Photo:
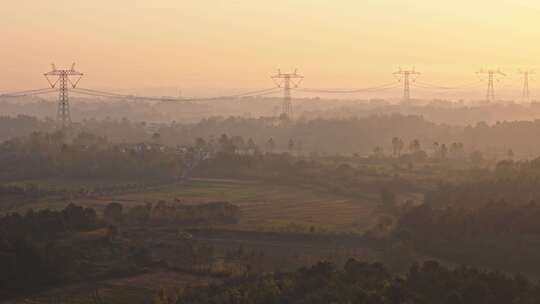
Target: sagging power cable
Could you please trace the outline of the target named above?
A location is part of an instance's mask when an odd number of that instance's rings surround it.
[[[383,84],[378,86],[353,89],[345,90],[347,89],[327,89],[305,88],[295,88],[296,91],[312,93],[321,93],[344,94],[348,94],[366,92],[374,92],[381,91],[394,88],[398,86],[398,82],[390,82],[392,83]]]
[[[72,92],[80,94],[93,96],[110,98],[129,99],[139,100],[154,101],[207,101],[225,99],[232,99],[241,97],[252,96],[260,96],[269,93],[274,93],[280,90],[278,88],[275,87],[271,88],[260,90],[246,92],[238,94],[211,97],[195,98],[162,97],[151,96],[126,95],[115,93],[102,91],[89,89],[80,88],[76,88],[71,90]]]
[[[0,93],[0,97],[9,98],[13,98],[29,96],[51,93],[57,91],[54,89],[48,88],[44,88],[42,89],[26,90],[24,91],[12,92],[1,94]]]
[[[414,86],[418,88],[436,90],[458,90],[469,89],[478,87],[482,85],[482,81],[478,81],[461,85],[455,86],[444,86],[427,83],[416,81],[415,83],[414,81]]]

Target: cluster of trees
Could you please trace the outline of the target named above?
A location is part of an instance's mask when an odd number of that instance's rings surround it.
[[[504,160],[496,164],[493,169],[480,171],[471,169],[462,171],[460,178],[443,178],[444,183],[437,185],[434,189],[425,191],[423,205],[405,204],[398,206],[393,193],[381,195],[384,208],[395,211],[399,218],[396,225],[392,227],[396,237],[402,241],[408,242],[419,252],[454,262],[475,265],[514,272],[519,271],[538,275],[540,271],[536,261],[540,251],[538,244],[540,240],[540,227],[537,223],[540,215],[540,208],[535,202],[540,201],[540,158],[529,161]]]
[[[420,265],[414,265],[403,275],[392,273],[379,263],[367,263],[354,260],[349,260],[340,271],[334,265],[327,262],[321,262],[309,268],[303,268],[293,273],[269,274],[253,277],[238,278],[221,285],[187,290],[177,301],[177,303],[221,303],[225,304],[256,303],[264,304],[279,303],[379,303],[383,304],[406,303],[477,304],[482,303],[506,304],[511,303],[536,303],[540,298],[540,286],[529,281],[522,276],[510,277],[500,273],[482,271],[474,268],[460,267],[453,269],[445,267],[434,261],[428,261]]]
[[[237,223],[240,217],[240,210],[237,206],[227,202],[211,202],[203,204],[190,205],[179,202],[171,203],[164,201],[160,201],[155,204],[148,203],[148,204],[134,206],[124,211],[123,205],[119,203],[111,203],[107,205],[104,211],[104,217],[113,224],[126,223],[144,224],[151,223],[163,223],[187,225],[204,224],[226,224]]]
[[[151,218],[155,218],[161,221],[168,221],[180,223],[201,224],[231,224],[238,223],[240,216],[240,209],[239,207],[228,202],[210,202],[205,204],[191,205],[179,203],[171,204],[161,201],[154,206]]]
[[[491,201],[505,200],[510,203],[523,205],[533,201],[540,201],[540,158],[529,161],[518,161],[506,160],[498,163],[493,170],[485,172],[471,179],[466,177],[460,182],[447,182],[438,186],[437,188],[425,194],[425,203],[434,206],[448,206],[468,208],[477,208],[482,206]],[[464,175],[475,175],[470,172],[464,172]]]
[[[194,142],[193,148],[197,150],[204,151],[213,154],[219,153],[234,154],[248,154],[252,155],[257,153],[258,154],[262,152],[261,147],[255,144],[252,138],[246,140],[241,136],[229,136],[223,133],[218,139],[212,138],[206,140],[203,138],[196,138]]]
[[[410,142],[429,143],[429,149],[436,149],[431,145],[436,142],[444,143],[438,149],[441,156],[479,151],[491,157],[505,158],[510,148],[513,155],[522,158],[540,153],[540,146],[534,140],[540,129],[540,121],[524,121],[502,122],[490,125],[481,122],[470,126],[445,125],[431,122],[420,116],[408,115],[374,115],[370,116],[339,119],[301,119],[294,122],[279,120],[273,118],[215,117],[207,118],[195,123],[168,123],[150,124],[143,122],[132,122],[126,119],[116,120],[87,120],[75,126],[75,130],[96,134],[117,143],[153,143],[153,134],[159,134],[159,142],[168,146],[187,145],[199,138],[218,141],[221,134],[233,134],[247,139],[251,138],[254,144],[267,149],[271,138],[274,145],[273,151],[287,151],[291,150],[290,139],[294,141],[293,149],[300,151],[328,154],[352,154],[369,155],[375,147],[397,152],[411,149],[418,149],[418,146],[406,146]],[[40,130],[53,131],[54,123],[49,120],[42,121],[32,117],[22,116],[16,118],[0,117],[0,128],[4,134],[0,133],[0,141]],[[401,140],[400,144],[394,146],[387,139],[396,137]],[[247,149],[252,145],[246,140],[243,145]]]
[[[236,223],[241,215],[238,207],[226,202],[218,202],[195,205],[189,205],[178,202],[168,203],[162,201],[155,204],[139,205],[128,208],[117,202],[108,204],[103,211],[103,218],[93,209],[70,204],[61,210],[30,210],[24,215],[17,213],[0,216],[0,298],[24,294],[50,287],[56,284],[71,283],[81,280],[94,280],[120,274],[131,274],[151,265],[151,261],[159,260],[171,267],[191,271],[207,273],[215,261],[215,256],[212,248],[180,233],[171,239],[162,231],[155,231],[139,228],[151,224],[178,226],[185,225]]]
[[[84,197],[88,197],[123,193],[147,191],[157,186],[163,185],[163,180],[155,180],[131,181],[120,180],[109,182],[108,184],[93,186],[80,184],[82,185],[72,187],[60,188],[60,186],[54,188],[43,186],[38,183],[29,182],[24,184],[10,184],[0,185],[0,203],[5,210],[9,210],[12,207],[21,206],[21,204],[36,202],[45,198],[54,198],[67,201]]]
[[[269,182],[313,186],[320,190],[325,190],[333,193],[356,196],[362,196],[375,190],[390,187],[396,191],[411,191],[418,190],[418,185],[413,178],[403,178],[391,175],[369,166],[357,166],[338,160],[334,161],[330,159],[321,160],[316,158],[304,159],[299,159],[288,154],[242,155],[220,153],[201,162],[194,172],[198,176],[212,178],[233,178],[262,180]]]
[[[432,207],[426,204],[410,207],[399,220],[399,229],[406,232],[416,238],[430,238],[434,236],[438,236],[442,238],[456,238],[461,235],[467,238],[485,237],[496,238],[506,237],[510,235],[519,236],[540,237],[540,222],[537,220],[540,214],[540,205],[534,202],[524,205],[514,205],[501,201],[496,202],[491,202],[482,207],[473,210],[461,208],[454,208],[450,207],[442,209]]]
[[[393,137],[391,143],[392,151],[391,156],[395,158],[401,158],[407,160],[413,160],[422,161],[430,157],[434,159],[464,159],[468,157],[475,162],[480,162],[482,157],[480,152],[474,150],[470,155],[466,154],[464,144],[460,142],[454,142],[448,145],[444,143],[434,142],[431,148],[427,149],[423,148],[420,140],[416,139],[411,140],[408,145],[408,154],[405,149],[406,148],[405,141],[401,138],[397,137]],[[372,152],[371,157],[376,158],[384,158],[386,157],[383,146],[376,146]],[[480,153],[480,157],[476,157],[474,156]]]
[[[508,150],[512,149],[514,155],[521,158],[540,154],[540,145],[536,144],[534,138],[540,130],[540,121],[525,121],[503,122],[490,125],[483,123],[464,127],[433,123],[419,116],[409,115],[380,115],[357,118],[335,119],[303,119],[293,122],[276,121],[272,118],[213,117],[189,124],[176,123],[156,126],[156,130],[161,136],[162,143],[171,146],[192,143],[196,138],[217,139],[222,134],[233,134],[247,139],[251,138],[257,146],[266,148],[270,137],[274,142],[274,151],[289,151],[289,140],[294,139],[296,150],[308,153],[315,152],[323,154],[352,154],[369,155],[374,147],[381,147],[391,152],[392,146],[388,139],[396,137],[403,141],[403,150],[407,149],[407,143],[416,140],[426,145],[423,150],[432,150],[435,142],[441,143],[439,149],[449,157],[464,153],[468,154],[478,151],[490,157],[506,158]],[[107,136],[106,132],[97,134]]]
[[[418,104],[391,104],[381,99],[373,99],[369,102],[361,103],[356,102],[352,105],[341,106],[344,100],[339,101],[340,106],[336,108],[324,110],[314,110],[302,115],[307,118],[320,118],[331,119],[347,117],[365,117],[375,115],[388,115],[396,113],[419,115],[430,121],[440,124],[455,125],[463,126],[472,125],[480,121],[493,124],[499,121],[512,121],[525,120],[532,121],[536,119],[540,116],[540,105],[537,101],[529,104],[523,103],[487,103],[476,104],[464,103],[463,101],[455,102],[447,100],[435,99],[426,104],[422,101]],[[328,100],[319,102],[328,104]]]
[[[36,211],[30,210],[25,215],[11,214],[0,217],[0,270],[0,295],[14,292],[18,293],[50,285],[65,279],[75,272],[81,273],[85,270],[83,265],[69,247],[60,246],[57,242],[65,234],[104,228],[97,219],[96,212],[92,209],[69,204],[65,209],[58,211],[47,210]]]
[[[0,174],[0,180],[4,181],[40,178],[69,178],[88,179],[97,178],[131,180],[169,180],[177,178],[182,175],[183,159],[172,149],[165,149],[160,146],[142,144],[136,145],[114,144],[101,137],[82,132],[68,144],[63,133],[56,132],[54,133],[33,133],[29,136],[13,139],[0,144],[0,166],[2,170]]]
[[[242,136],[234,135],[236,136],[229,136],[226,134],[222,134],[218,139],[212,138],[206,140],[203,138],[196,138],[192,148],[198,151],[205,151],[212,155],[218,153],[248,155],[259,155],[263,153],[270,153],[270,154],[278,152],[293,154],[302,152],[301,141],[296,141],[291,138],[287,142],[286,150],[277,150],[277,142],[271,137],[261,145],[255,143],[253,139],[249,137],[246,141]]]
[[[45,132],[54,130],[55,124],[53,120],[48,119],[42,120],[32,116],[20,115],[15,117],[7,116],[0,116],[0,142],[2,142],[14,138],[18,137],[27,136],[34,132],[40,131]]]
[[[540,225],[538,221],[540,214],[540,205],[533,203],[522,205],[513,205],[499,200],[473,210],[461,208],[434,208],[426,204],[411,208],[400,217],[396,233],[403,240],[412,241],[418,251],[455,262],[515,272],[523,272],[536,275],[540,273],[540,268],[537,262],[540,251]]]
[[[19,197],[35,199],[40,198],[56,193],[56,191],[48,189],[41,188],[34,184],[30,184],[20,185],[0,185],[0,201],[8,200]]]
[[[363,118],[355,118],[340,120],[326,120],[322,119],[302,120],[294,122],[280,121],[270,118],[257,118],[259,119],[234,117],[226,118],[216,117],[205,119],[195,124],[185,125],[179,124],[161,127],[159,131],[165,144],[174,144],[178,138],[211,138],[223,133],[232,134],[252,139],[258,146],[267,148],[271,143],[271,138],[274,145],[273,151],[285,152],[293,148],[299,151],[333,154],[343,153],[348,154],[357,153],[367,155],[372,146],[387,146],[385,139],[394,136],[419,138],[420,140],[432,142],[438,138],[448,138],[452,132],[452,127],[437,126],[418,117],[397,115],[395,116],[378,116]],[[290,144],[291,139],[295,142],[292,148]]]

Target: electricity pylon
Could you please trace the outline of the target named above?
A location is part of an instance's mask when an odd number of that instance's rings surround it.
[[[60,128],[64,130],[71,124],[71,120],[69,102],[68,93],[69,89],[68,84],[74,89],[84,74],[75,70],[75,63],[73,63],[70,70],[58,70],[54,64],[52,64],[52,70],[44,74],[45,77],[52,88],[54,88],[58,85],[59,94],[57,114],[57,123]],[[50,77],[59,77],[53,82]],[[79,77],[73,82],[71,79],[71,77]]]
[[[403,89],[403,97],[402,101],[409,101],[410,99],[410,79],[412,75],[414,77],[421,74],[414,69],[410,70],[402,70],[400,67],[398,71],[392,74],[399,77],[399,81],[403,81],[404,86]]]
[[[291,99],[291,87],[297,88],[304,77],[298,74],[296,69],[293,73],[282,73],[279,69],[277,74],[271,77],[274,82],[275,82],[278,87],[283,88],[283,95],[282,110],[281,117],[292,119],[293,115],[293,109]]]
[[[535,73],[535,71],[533,70],[527,70],[521,71],[520,69],[519,73],[523,75],[523,83],[522,100],[524,101],[528,101],[530,100],[529,81],[529,77],[530,75]]]
[[[486,70],[482,69],[476,74],[487,74],[488,76],[488,86],[486,94],[486,101],[490,102],[494,102],[495,100],[494,84],[494,80],[496,80],[496,76],[500,75],[501,76],[506,76],[506,74],[505,74],[498,69],[496,70]]]

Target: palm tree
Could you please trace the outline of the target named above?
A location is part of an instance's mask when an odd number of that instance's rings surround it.
[[[373,155],[378,158],[380,158],[384,157],[384,149],[380,146],[376,146],[373,151]]]
[[[392,140],[392,146],[393,152],[393,156],[396,157],[398,153],[399,139],[398,137],[394,137]]]
[[[513,160],[514,156],[514,153],[512,149],[509,149],[507,152],[507,157],[509,160]]]
[[[288,149],[290,153],[294,153],[293,152],[295,145],[294,141],[291,139],[289,139],[288,144]]]
[[[419,152],[421,150],[421,146],[419,141],[418,139],[414,139],[409,145],[409,149],[412,154]]]
[[[159,144],[160,142],[161,137],[160,133],[156,133],[158,132],[152,134],[152,142],[155,144]]]
[[[273,153],[273,152],[275,148],[275,143],[273,139],[274,138],[270,138],[267,142],[267,150],[269,153]]]
[[[445,159],[447,155],[448,151],[448,149],[446,145],[444,144],[443,143],[440,149],[440,154],[441,158]]]
[[[395,156],[399,157],[400,156],[404,146],[404,144],[403,140],[397,137],[394,137],[392,141],[392,143],[394,155]]]
[[[254,154],[257,149],[257,147],[255,143],[252,138],[249,138],[247,142],[247,152],[250,154]]]

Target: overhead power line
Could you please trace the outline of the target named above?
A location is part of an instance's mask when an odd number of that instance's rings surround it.
[[[480,82],[476,82],[453,86],[447,86],[427,83],[415,80],[420,73],[415,70],[404,70],[400,69],[392,74],[399,80],[375,86],[350,89],[324,89],[304,87],[299,86],[305,76],[298,74],[296,70],[292,73],[282,73],[279,69],[277,74],[270,77],[277,86],[265,89],[245,92],[236,94],[206,97],[183,98],[181,93],[177,96],[149,96],[118,93],[77,87],[83,75],[82,73],[75,70],[74,63],[70,69],[60,70],[53,64],[50,72],[44,74],[50,86],[49,88],[12,92],[0,94],[0,98],[14,98],[44,94],[49,94],[55,92],[59,93],[58,102],[57,119],[60,126],[65,129],[71,122],[68,93],[123,100],[160,101],[177,102],[188,101],[207,101],[230,100],[244,97],[265,96],[283,91],[283,99],[281,107],[281,115],[289,118],[293,118],[293,108],[291,95],[292,91],[308,93],[335,94],[348,94],[378,92],[398,88],[400,83],[403,83],[403,102],[411,99],[411,87],[427,90],[438,91],[452,91],[476,88],[480,86]],[[495,101],[494,82],[498,76],[507,76],[498,70],[481,70],[476,74],[486,74],[488,78],[488,87],[486,97],[488,101]],[[523,75],[523,91],[522,96],[524,100],[529,100],[529,76],[534,71],[519,72]]]
[[[5,98],[15,98],[29,96],[44,94],[51,93],[57,91],[54,89],[48,88],[44,88],[42,89],[26,90],[24,91],[12,92],[1,94],[0,93],[0,97]]]
[[[260,96],[264,94],[274,93],[280,90],[275,87],[272,88],[264,89],[262,90],[250,91],[232,95],[227,95],[210,97],[194,98],[190,98],[170,97],[164,96],[160,97],[156,96],[144,96],[125,94],[121,94],[90,89],[78,88],[71,90],[75,93],[92,96],[103,97],[107,98],[128,99],[138,100],[153,101],[208,101],[224,99],[233,99],[242,97],[253,96]]]
[[[381,91],[389,89],[396,88],[398,84],[397,82],[392,82],[377,86],[354,89],[327,89],[305,88],[299,88],[295,89],[296,91],[312,93],[321,93],[342,94],[350,94],[366,92],[374,92]]]
[[[433,84],[417,81],[414,83],[414,87],[423,88],[421,89],[442,90],[461,90],[465,89],[476,88],[482,85],[482,81],[478,81],[461,85],[451,86],[444,86]]]

